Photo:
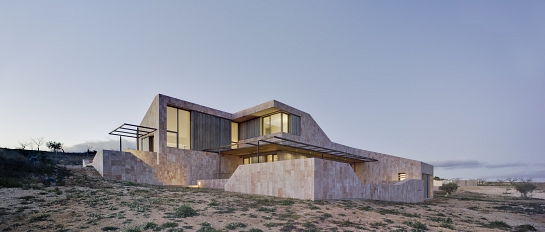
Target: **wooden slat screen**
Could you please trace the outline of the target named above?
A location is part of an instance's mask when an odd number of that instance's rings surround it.
[[[242,140],[256,137],[260,136],[260,118],[256,118],[243,122],[239,123],[239,140]]]
[[[301,117],[296,115],[290,114],[290,130],[289,130],[291,134],[298,135],[300,136],[301,134]]]
[[[231,144],[231,122],[230,120],[195,111],[191,111],[191,150],[202,150]]]

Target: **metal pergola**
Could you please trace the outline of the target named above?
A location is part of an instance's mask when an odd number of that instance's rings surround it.
[[[254,143],[247,142],[243,143],[236,143],[203,150],[203,151],[212,152],[220,154],[233,154],[237,153],[239,155],[246,153],[249,155],[257,155],[259,163],[259,154],[265,150],[273,150],[284,149],[293,150],[311,156],[348,163],[363,162],[376,162],[378,160],[367,157],[333,149],[318,146],[275,136],[270,138],[258,140]]]
[[[149,127],[131,124],[125,123],[123,123],[123,124],[109,133],[111,135],[119,136],[120,140],[120,151],[122,151],[122,137],[125,137],[136,138],[137,150],[139,150],[139,138],[146,136],[152,133],[157,130],[157,129]]]

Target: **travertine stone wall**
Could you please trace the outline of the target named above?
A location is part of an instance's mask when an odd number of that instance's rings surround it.
[[[155,171],[151,166],[129,152],[125,152],[108,150],[103,150],[100,155],[93,160],[93,165],[101,174],[104,178],[150,184],[160,185],[163,184],[155,179]]]
[[[199,188],[203,188],[220,189],[224,189],[226,182],[227,184],[228,179],[210,179],[206,180],[197,180],[197,184]]]
[[[424,200],[423,185],[423,180],[407,180],[399,182],[395,184],[362,184],[352,169],[349,164],[313,158],[290,160],[268,163],[264,163],[244,165],[239,166],[233,175],[224,186],[226,191],[282,197],[313,200],[354,199],[368,199],[403,202],[421,202]]]
[[[97,153],[93,161],[93,165],[102,176],[106,178],[121,180],[133,181],[141,183],[165,185],[196,185],[198,179],[214,179],[218,178],[220,160],[218,154],[214,153],[177,149],[173,148],[167,153],[148,152],[135,150],[126,150],[126,152],[112,151],[105,150]],[[221,162],[221,173],[233,173],[238,165],[242,164],[242,158],[226,155],[222,155]]]
[[[157,95],[154,99],[140,124],[142,126],[150,127],[155,129],[159,128],[159,95]],[[158,152],[159,140],[158,131],[156,131],[149,135],[150,136],[154,136],[153,146],[154,148],[154,152]],[[141,143],[139,147],[142,147]]]
[[[239,166],[235,172],[225,185],[225,191],[273,196],[314,200],[314,159],[298,159],[296,160],[291,160],[275,162],[244,165]]]
[[[299,141],[318,146],[320,146],[353,154],[378,160],[377,162],[356,163],[356,174],[363,184],[377,184],[386,183],[390,184],[398,182],[398,173],[406,173],[406,178],[411,179],[421,179],[423,171],[428,172],[427,174],[433,174],[433,166],[419,161],[364,150],[355,148],[331,142],[322,145],[312,142],[301,141],[297,136],[280,132],[277,136],[292,140]]]
[[[366,184],[362,185],[364,198],[367,199],[387,201],[404,202],[413,203],[422,202],[425,200],[424,195],[424,184],[422,180],[410,179],[405,180],[394,184]]]
[[[95,155],[92,162],[92,166],[99,172],[101,176],[105,176],[103,174],[103,150],[99,150]]]
[[[322,200],[345,199],[364,198],[362,190],[362,185],[360,181],[349,164],[345,163],[335,162],[335,161],[312,158],[314,161],[314,183],[315,181],[314,196],[314,200]]]

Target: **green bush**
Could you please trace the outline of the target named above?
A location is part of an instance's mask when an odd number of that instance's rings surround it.
[[[441,222],[439,226],[443,228],[445,228],[453,230],[455,229],[453,225],[449,223],[443,222]]]
[[[533,225],[527,224],[523,224],[525,225],[520,225],[515,227],[514,230],[516,232],[520,232],[533,231],[537,231],[537,230]]]
[[[230,222],[232,223],[228,223],[225,227],[226,229],[233,230],[240,227],[241,228],[243,228],[247,226],[247,225],[241,222]]]
[[[452,183],[448,183],[439,187],[440,190],[445,192],[448,194],[446,195],[451,195],[453,193],[458,189],[458,185],[456,183],[450,182]]]
[[[482,225],[485,227],[490,228],[507,229],[511,228],[511,226],[510,226],[506,223],[502,221],[491,221],[493,222],[489,222],[489,224]]]
[[[175,210],[174,215],[175,217],[182,218],[197,216],[198,214],[191,206],[187,205],[183,205]]]
[[[293,199],[285,199],[280,201],[281,205],[293,205],[295,203]]]
[[[276,208],[271,208],[261,207],[257,209],[257,211],[266,212],[271,212],[271,213],[276,211]]]
[[[523,183],[515,184],[515,190],[521,193],[521,197],[525,199],[528,198],[527,195],[528,193],[532,193],[537,187],[533,183],[525,182],[527,183]]]
[[[154,229],[158,227],[158,224],[151,222],[146,222],[148,223],[144,224],[143,229],[145,230],[150,229]]]
[[[174,222],[166,222],[162,224],[162,227],[165,228],[173,228],[178,226],[178,223]]]
[[[428,230],[427,226],[424,224],[418,221],[404,221],[403,224],[405,224],[413,228],[413,231],[421,231]]]

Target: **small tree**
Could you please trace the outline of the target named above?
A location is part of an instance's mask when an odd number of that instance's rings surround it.
[[[51,141],[50,141],[46,143],[46,146],[52,151],[57,152],[63,150],[63,144],[59,142]]]
[[[38,138],[30,138],[33,143],[36,144],[38,152],[39,150],[40,152],[40,146],[43,145],[44,141],[44,138],[42,137]]]
[[[446,195],[450,195],[455,192],[458,188],[458,185],[456,183],[452,182],[443,185],[439,187],[439,189],[447,193]]]
[[[530,193],[530,194],[536,189],[536,185],[532,184],[534,183],[526,182],[521,183],[515,184],[515,190],[521,193],[521,198],[526,199],[528,198],[528,193]]]

